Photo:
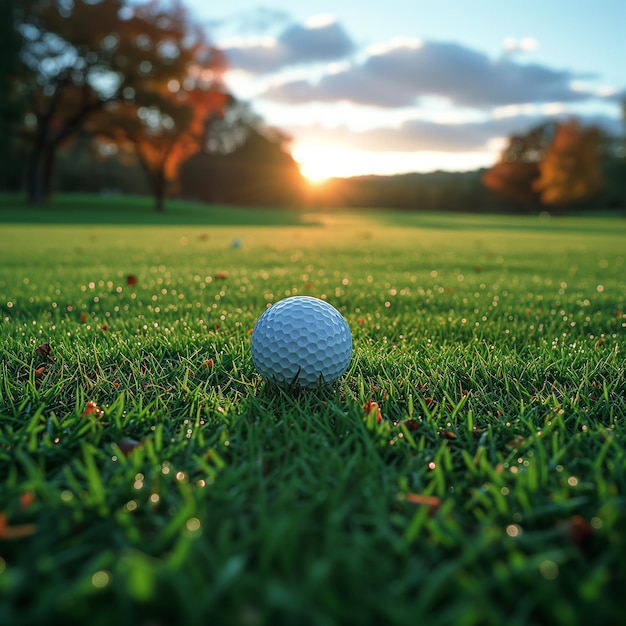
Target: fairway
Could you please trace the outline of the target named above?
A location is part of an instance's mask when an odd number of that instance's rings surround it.
[[[104,215],[107,199],[85,214],[85,199],[54,214],[0,206],[0,624],[266,625],[401,624],[501,625],[620,623],[626,582],[626,379],[626,220],[617,218],[457,215],[381,212],[295,212],[176,206],[171,214],[146,216],[140,202]],[[250,333],[268,305],[293,294],[325,298],[343,314],[352,332],[355,352],[346,374],[331,388],[299,392],[279,389],[259,379],[250,356]]]

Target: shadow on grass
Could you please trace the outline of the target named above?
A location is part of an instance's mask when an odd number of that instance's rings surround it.
[[[519,216],[472,213],[444,213],[374,209],[361,209],[277,208],[212,205],[173,199],[167,201],[164,212],[155,211],[152,198],[136,196],[103,196],[84,194],[58,194],[45,206],[30,206],[21,195],[0,194],[0,223],[27,224],[170,225],[241,226],[351,226],[362,225],[407,228],[458,231],[532,231],[545,233],[556,232],[626,236],[626,219],[614,213],[609,214],[598,211],[597,215],[560,216],[540,215]]]
[[[302,213],[298,210],[286,208],[255,208],[205,204],[175,200],[166,200],[165,211],[156,212],[151,198],[134,196],[105,196],[74,194],[59,194],[44,206],[30,206],[22,196],[14,195],[0,195],[0,223],[59,224],[161,225],[287,226],[305,225],[302,220]]]
[[[393,212],[385,213],[381,212],[380,217],[385,225],[406,228],[419,228],[443,230],[491,230],[553,232],[565,232],[586,234],[615,235],[626,236],[626,220],[614,214],[610,215],[588,215],[572,216],[530,215],[524,216],[484,214],[456,214],[447,213],[439,214],[415,212]]]

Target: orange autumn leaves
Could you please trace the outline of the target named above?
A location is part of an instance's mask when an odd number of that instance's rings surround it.
[[[56,362],[56,358],[52,354],[51,344],[47,342],[40,345],[36,348],[36,354],[42,361],[34,368],[33,373],[36,387],[40,387],[40,382],[50,366]],[[99,426],[107,426],[106,422],[102,421],[106,411],[95,401],[89,399],[86,403],[80,414],[81,418],[89,419]],[[134,449],[140,446],[141,442],[129,437],[123,437],[117,444],[121,452],[127,457]],[[117,388],[120,384],[113,380],[113,387]]]
[[[404,495],[406,501],[414,505],[427,507],[430,515],[434,515],[440,507],[443,501],[438,497],[430,495],[417,494],[415,493],[409,492]]]
[[[377,422],[381,422],[383,418],[379,403],[374,401],[370,398],[365,404],[363,408],[364,409],[365,417],[368,418],[373,417]]]
[[[93,416],[94,417],[99,418],[104,416],[104,411],[93,401],[88,401],[86,407],[82,413],[81,417]]]
[[[602,187],[601,157],[602,139],[599,129],[595,127],[584,127],[574,119],[566,122],[542,125],[523,135],[514,135],[494,166],[486,172],[482,178],[483,184],[505,198],[516,204],[532,206],[539,204],[554,207],[567,206],[594,196]]]
[[[47,372],[47,368],[56,362],[56,358],[51,355],[51,346],[49,341],[38,346],[35,351],[36,354],[40,359],[33,372],[34,378],[34,383],[37,389],[40,385],[41,380]]]
[[[442,500],[435,496],[412,493],[408,493],[404,495],[406,501],[418,506],[424,506],[428,507],[429,515],[434,515],[442,504]],[[374,423],[379,424],[384,420],[380,404],[370,397],[363,406],[364,416],[368,424]],[[403,425],[408,431],[416,431],[419,427],[419,422],[411,417],[407,419],[392,423],[395,426]]]
[[[0,540],[10,540],[21,539],[33,535],[36,531],[36,525],[32,523],[14,524],[9,523],[8,515],[4,513],[0,513]],[[24,511],[30,507],[34,500],[34,496],[32,492],[28,491],[24,491],[20,496],[19,506],[20,510]]]
[[[398,502],[401,507],[403,503],[422,511],[415,516],[434,518],[439,514],[446,520],[454,520],[458,523],[461,519],[453,513],[454,500],[452,496],[441,497],[432,493],[437,481],[425,483],[423,493],[409,490],[408,481],[403,479],[398,494]],[[586,554],[593,549],[594,535],[598,526],[594,520],[577,513],[566,517],[557,516],[544,522],[556,529],[560,538]],[[425,422],[412,417],[396,421],[386,420],[380,403],[370,397],[362,406],[362,414],[371,433],[379,431],[381,426],[386,424],[384,442],[398,426],[404,431],[404,438],[410,434],[405,431],[417,431],[423,428],[430,431]],[[454,430],[441,426],[435,428],[435,434],[448,446],[462,445],[468,439],[463,436],[462,429]],[[415,457],[416,462],[431,472],[442,471],[439,462],[431,461],[427,462],[423,458]],[[506,448],[517,450],[522,445],[526,443],[519,435],[504,444]],[[472,428],[466,434],[475,439],[480,438],[487,432],[487,428]],[[499,462],[492,472],[504,481],[510,480],[504,473],[504,466]],[[522,532],[521,526],[515,524],[517,530],[515,535],[509,533],[510,524],[506,529],[501,527],[503,533],[513,538]],[[423,398],[423,405],[430,406],[436,402],[431,398]],[[514,477],[518,472],[518,468],[514,465],[510,470],[510,476]],[[473,466],[477,466],[480,455],[476,454],[473,458]],[[449,412],[453,410],[449,405],[443,404],[442,408]],[[533,532],[532,525],[523,531]],[[393,442],[389,440],[389,445],[398,440],[392,436]],[[502,411],[497,411],[498,416],[502,418]],[[383,391],[383,402],[387,395]],[[471,463],[472,458],[467,457]]]
[[[539,167],[539,175],[533,185],[540,195],[542,203],[549,205],[563,205],[576,202],[591,196],[599,191],[602,185],[602,176],[600,168],[601,134],[597,128],[582,128],[578,122],[572,120],[557,125],[552,143]]]

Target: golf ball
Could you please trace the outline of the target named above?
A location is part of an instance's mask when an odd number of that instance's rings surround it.
[[[347,370],[352,354],[352,338],[348,324],[339,312],[333,306],[322,300],[307,296],[294,296],[282,300],[274,304],[261,315],[253,330],[251,342],[252,357],[256,368],[262,377],[283,386],[290,385],[311,388],[335,382]]]

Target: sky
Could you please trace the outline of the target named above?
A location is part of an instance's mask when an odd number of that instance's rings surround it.
[[[229,68],[224,78],[228,88],[239,99],[248,102],[267,124],[284,130],[292,137],[291,150],[303,173],[313,181],[335,176],[378,175],[439,170],[462,171],[493,165],[511,133],[525,132],[545,119],[578,117],[583,123],[595,123],[616,134],[624,131],[620,104],[626,97],[626,0],[618,0],[336,0],[231,0],[221,3],[186,0],[195,18],[206,28],[212,42],[225,52]]]

